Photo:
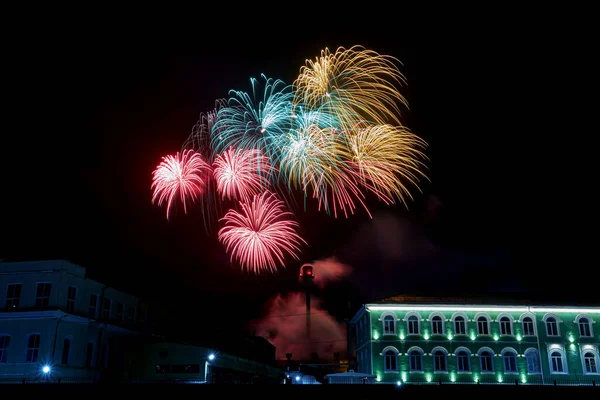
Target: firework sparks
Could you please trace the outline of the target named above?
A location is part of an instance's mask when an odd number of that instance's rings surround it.
[[[269,184],[268,178],[271,174],[272,168],[268,158],[262,154],[259,150],[236,150],[230,147],[223,154],[217,155],[213,165],[213,171],[217,184],[217,189],[223,198],[240,200],[247,202],[255,195],[264,190]]]
[[[348,154],[344,155],[349,159],[349,164],[355,169],[362,184],[386,203],[391,203],[395,197],[406,205],[406,197],[413,198],[407,185],[412,185],[418,188],[419,177],[426,177],[422,171],[424,167],[422,160],[427,158],[421,150],[427,145],[423,140],[403,127],[399,127],[388,125],[375,125],[355,130],[345,137]]]
[[[151,187],[153,191],[152,203],[157,202],[161,207],[165,202],[167,206],[166,213],[168,220],[173,203],[178,196],[183,204],[185,213],[187,213],[186,200],[194,201],[201,194],[205,186],[205,182],[202,177],[210,167],[203,159],[200,154],[192,150],[185,150],[180,154],[179,152],[174,156],[166,156],[153,172],[153,181]]]
[[[406,81],[396,65],[400,62],[393,57],[380,54],[357,45],[347,49],[340,47],[333,54],[327,48],[314,60],[307,60],[295,82],[296,90],[293,104],[303,103],[310,109],[321,109],[337,116],[341,123],[343,129],[347,130],[361,120],[377,124],[391,123],[400,126],[398,102],[408,107],[406,100],[396,87]]]
[[[264,270],[273,271],[277,270],[277,263],[284,267],[284,260],[287,254],[297,259],[301,244],[307,244],[294,230],[299,226],[292,218],[293,214],[285,210],[283,202],[276,197],[273,193],[266,191],[259,195],[255,195],[250,203],[240,202],[242,213],[230,209],[222,219],[225,224],[218,234],[219,239],[229,253],[232,261],[236,259],[243,268],[257,272]]]

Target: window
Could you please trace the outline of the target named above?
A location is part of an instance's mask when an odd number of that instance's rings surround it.
[[[535,349],[530,349],[525,351],[525,353],[527,365],[527,372],[531,374],[535,374],[540,373],[539,354],[537,350]]]
[[[383,330],[385,335],[391,335],[395,334],[395,321],[393,316],[389,315],[388,315],[384,317],[384,328]]]
[[[26,358],[26,362],[37,362],[39,353],[40,341],[40,334],[31,334],[28,338],[28,342]]]
[[[419,321],[417,317],[413,315],[408,318],[408,334],[411,335],[415,335],[419,334]]]
[[[63,348],[61,362],[62,364],[67,365],[69,364],[69,358],[71,346],[71,341],[69,338],[65,338],[63,342]]]
[[[100,364],[106,368],[107,366],[108,368],[108,361],[109,349],[108,344],[104,344],[101,346],[100,363]]]
[[[18,283],[19,284],[8,284],[7,291],[5,307],[7,309],[15,309],[19,308],[21,294],[22,284]]]
[[[558,327],[556,319],[554,317],[550,317],[546,319],[546,325],[547,335],[550,336],[558,336]]]
[[[436,350],[433,352],[434,366],[434,372],[447,372],[446,361],[446,354],[444,351],[440,350]]]
[[[551,372],[554,373],[563,373],[565,372],[564,367],[563,358],[562,354],[558,351],[553,351],[550,355],[550,364]]]
[[[78,289],[72,286],[69,286],[68,289],[67,298],[67,302],[66,304],[68,313],[74,313],[75,311],[75,305],[77,290]]]
[[[0,363],[7,363],[8,347],[10,343],[10,336],[8,335],[0,335]]]
[[[93,358],[94,347],[94,343],[92,342],[88,342],[87,345],[86,350],[85,363],[85,367],[89,368],[90,367],[92,366]]]
[[[49,305],[50,296],[51,288],[51,283],[38,283],[36,291],[36,308],[47,308]]]
[[[454,321],[455,335],[465,335],[466,333],[466,327],[465,318],[461,316],[457,316]]]
[[[592,337],[590,323],[588,319],[584,317],[583,317],[579,319],[579,328],[580,336],[583,337]]]
[[[434,316],[432,319],[432,334],[435,335],[440,335],[444,334],[443,330],[443,326],[442,319],[440,316]]]
[[[118,320],[122,320],[124,317],[124,305],[122,302],[118,302],[117,305],[116,310],[116,314],[115,318]]]
[[[480,353],[480,362],[481,372],[484,373],[490,373],[494,372],[493,363],[493,358],[492,353],[486,350]]]
[[[409,363],[410,371],[413,372],[421,372],[423,371],[422,366],[422,354],[423,353],[418,350],[413,350],[409,352]]]
[[[507,351],[503,353],[504,371],[506,373],[517,373],[517,362],[516,355],[517,354],[512,351]]]
[[[102,312],[102,317],[105,321],[106,320],[110,319],[111,301],[111,299],[109,298],[104,298]]]
[[[598,372],[595,353],[590,352],[586,352],[583,357],[584,367],[584,373],[589,374],[598,374]]]
[[[470,354],[463,350],[461,351],[460,351],[456,354],[457,358],[457,370],[459,373],[462,372],[470,372],[470,359],[469,355]]]
[[[385,371],[396,371],[397,369],[397,357],[396,353],[392,350],[390,349],[385,352]]]
[[[88,310],[88,317],[92,319],[96,319],[97,317],[98,296],[98,295],[94,293],[90,294],[90,300]]]
[[[485,316],[480,316],[477,320],[478,335],[489,335],[489,325],[488,320]]]
[[[127,318],[129,322],[133,323],[135,319],[135,307],[134,305],[130,305],[128,309],[128,311]]]
[[[500,319],[500,329],[501,335],[512,335],[512,331],[511,320],[507,317],[505,316]]]
[[[531,317],[524,317],[522,321],[523,331],[523,335],[526,336],[534,336],[535,334],[533,321]]]

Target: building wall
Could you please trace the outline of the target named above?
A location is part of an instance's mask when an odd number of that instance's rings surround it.
[[[97,378],[104,367],[110,349],[108,343],[111,337],[120,336],[139,335],[141,328],[139,316],[141,312],[128,313],[129,309],[140,310],[141,301],[136,297],[104,285],[85,276],[85,268],[75,265],[63,260],[19,263],[0,263],[0,336],[10,337],[5,357],[0,358],[0,378],[21,377],[32,378],[39,377],[43,365],[51,365],[51,376],[55,378],[62,377],[86,377],[92,379]],[[29,335],[33,333],[40,333],[39,355],[37,362],[27,362],[26,358]],[[36,304],[37,283],[46,282],[51,283],[48,305],[41,307]],[[21,289],[18,307],[7,303],[8,290],[9,284],[21,283]],[[103,318],[101,308],[103,296],[114,299],[107,319]],[[67,364],[63,365],[62,356],[65,338],[69,338],[71,344]],[[85,365],[88,342],[93,344],[91,364]],[[76,288],[74,303],[68,305],[69,286]],[[123,302],[125,313],[117,319],[116,306],[117,302]],[[90,295],[94,293],[97,297],[96,310],[90,309]],[[131,313],[138,318],[128,318]]]
[[[514,311],[493,311],[492,307],[489,312],[470,311],[468,307],[458,307],[452,311],[436,311],[433,307],[417,311],[395,310],[375,305],[358,313],[353,321],[356,331],[356,352],[358,372],[375,374],[379,382],[416,381],[483,381],[504,382],[514,384],[516,379],[521,383],[556,379],[560,380],[595,379],[600,383],[599,374],[585,374],[582,359],[583,351],[591,350],[596,356],[596,364],[599,371],[598,343],[600,343],[600,329],[596,323],[600,318],[600,308],[584,316],[592,321],[592,337],[580,337],[577,319],[584,313],[574,310],[567,312],[528,312],[521,307]],[[551,373],[548,356],[554,347],[564,351],[567,374]],[[470,353],[471,373],[458,373],[455,353],[460,347],[467,349]],[[490,348],[494,355],[493,359],[494,373],[482,373],[478,353],[484,347]],[[423,373],[410,372],[408,353],[413,347],[423,351]],[[447,373],[434,372],[432,352],[438,347],[447,351],[448,355],[446,359]],[[539,374],[528,373],[525,354],[528,349],[538,349],[541,369]],[[505,373],[502,352],[512,348],[517,355],[517,373]],[[452,318],[458,311],[468,318],[466,335],[456,335]],[[386,371],[384,352],[390,349],[398,352],[396,371]],[[406,318],[410,315],[418,316],[420,323],[419,335],[408,335]],[[443,318],[443,335],[432,335],[431,319],[434,311]],[[478,335],[476,319],[481,315],[489,315],[489,335]],[[546,331],[545,319],[552,315],[558,320],[559,336],[549,336]],[[524,336],[522,318],[527,315],[531,316],[535,324],[536,336]],[[505,315],[513,321],[511,335],[501,336],[499,319]],[[384,334],[383,319],[386,315],[392,315],[395,320],[394,334]],[[369,325],[364,324],[364,318],[368,319]],[[370,325],[370,329],[363,328]]]

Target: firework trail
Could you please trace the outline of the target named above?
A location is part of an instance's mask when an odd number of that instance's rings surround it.
[[[278,262],[283,267],[286,254],[298,259],[301,244],[307,244],[294,230],[299,226],[292,218],[293,214],[285,210],[284,203],[271,192],[266,191],[261,194],[255,196],[250,203],[240,202],[242,213],[231,208],[223,218],[224,226],[218,233],[218,238],[229,253],[232,261],[236,259],[243,268],[257,272],[264,271],[276,271]]]
[[[214,177],[217,183],[217,190],[221,195],[223,199],[241,200],[247,202],[255,195],[266,189],[269,184],[269,177],[273,169],[269,161],[268,157],[264,156],[260,151],[255,149],[247,150],[243,149],[239,150],[230,147],[224,153],[217,155],[213,164],[213,169]]]
[[[157,202],[160,207],[165,202],[167,205],[166,215],[168,220],[173,202],[178,196],[183,204],[185,214],[187,210],[186,200],[194,201],[202,193],[205,183],[201,176],[211,167],[202,159],[200,154],[192,150],[185,150],[180,154],[179,152],[174,156],[166,156],[153,173],[153,181],[151,187],[154,191],[152,202]]]

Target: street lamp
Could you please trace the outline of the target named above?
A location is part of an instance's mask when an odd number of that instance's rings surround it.
[[[215,355],[214,354],[210,354],[208,357],[209,360],[212,361],[215,359]]]
[[[42,372],[47,375],[48,374],[50,373],[51,369],[52,368],[48,365],[44,365],[42,368]]]

